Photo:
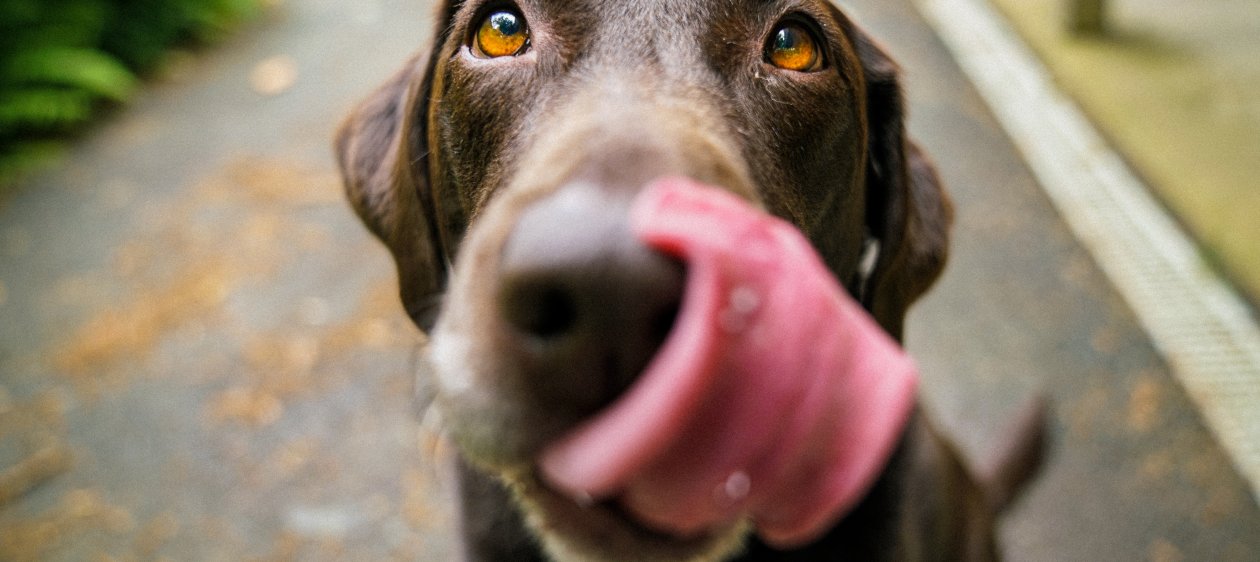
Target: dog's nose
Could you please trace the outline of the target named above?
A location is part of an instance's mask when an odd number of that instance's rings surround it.
[[[518,219],[503,251],[500,274],[499,313],[509,330],[521,368],[522,382],[542,407],[551,408],[556,415],[584,417],[595,412],[621,394],[642,372],[670,332],[685,288],[683,265],[644,246],[634,238],[628,227],[629,198],[590,186],[569,186],[531,205]]]

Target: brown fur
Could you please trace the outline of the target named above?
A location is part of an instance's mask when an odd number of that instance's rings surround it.
[[[533,32],[530,52],[512,59],[476,60],[466,52],[467,37],[489,3],[449,1],[441,5],[433,47],[410,61],[351,115],[338,134],[336,147],[351,202],[368,227],[388,246],[397,263],[403,303],[416,324],[434,337],[427,361],[449,434],[458,446],[466,555],[475,560],[542,560],[543,550],[572,559],[705,560],[736,556],[741,560],[988,560],[994,558],[993,521],[1035,466],[1041,420],[1036,414],[987,469],[971,471],[921,414],[915,416],[882,478],[859,507],[816,543],[793,552],[774,551],[737,527],[724,535],[684,543],[625,527],[615,513],[569,509],[538,484],[529,467],[540,446],[569,429],[599,404],[565,404],[537,391],[537,375],[523,366],[493,312],[502,284],[497,273],[518,219],[541,201],[566,193],[597,193],[616,214],[650,179],[679,174],[720,186],[799,226],[834,273],[891,335],[900,339],[906,310],[940,275],[946,256],[952,209],[929,160],[906,136],[897,67],[879,47],[830,3],[817,0],[782,1],[712,0],[680,4],[638,0],[523,0],[518,4]],[[761,50],[771,25],[786,15],[816,22],[826,50],[827,70],[811,75],[787,75],[760,62]],[[880,249],[872,271],[862,271],[862,255],[872,240]]]

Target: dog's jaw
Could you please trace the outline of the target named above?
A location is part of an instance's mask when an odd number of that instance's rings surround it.
[[[476,395],[470,373],[436,368],[429,373],[440,386],[435,404],[443,422],[452,433],[448,436],[460,452],[476,469],[496,479],[510,491],[514,505],[502,507],[519,510],[531,535],[536,538],[550,559],[567,562],[718,562],[732,558],[740,552],[751,534],[752,526],[748,520],[742,520],[696,537],[674,537],[647,529],[608,503],[581,503],[555,492],[541,482],[531,464],[520,460],[523,455],[505,448],[497,438],[499,424],[516,425],[502,417],[480,423],[456,422],[442,412],[469,408],[466,402]],[[449,353],[468,349],[460,344],[461,338],[435,338],[429,361],[434,362]],[[454,390],[462,390],[460,407],[451,409]]]
[[[581,504],[550,489],[539,480],[530,459],[535,445],[519,442],[505,443],[502,436],[519,432],[502,431],[506,427],[541,427],[547,420],[523,420],[512,412],[521,413],[519,409],[508,406],[477,382],[481,375],[473,368],[448,368],[454,365],[475,365],[478,352],[471,339],[448,327],[441,327],[432,338],[425,361],[425,373],[437,386],[434,402],[449,438],[460,452],[476,469],[497,479],[510,491],[515,504],[509,507],[520,512],[528,529],[540,543],[550,559],[568,562],[619,562],[625,560],[671,562],[717,562],[734,557],[744,546],[751,532],[751,523],[744,520],[697,537],[677,538],[648,530],[608,504]],[[541,439],[552,431],[539,430],[535,435]],[[485,415],[467,415],[476,410]]]
[[[674,537],[648,530],[608,504],[580,504],[547,488],[531,472],[509,472],[502,476],[525,516],[526,525],[539,538],[546,552],[552,559],[577,562],[718,562],[732,558],[743,549],[752,527],[750,521],[742,520],[696,537]]]

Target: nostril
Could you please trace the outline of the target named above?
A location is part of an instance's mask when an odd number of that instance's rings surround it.
[[[628,200],[619,194],[584,184],[573,184],[526,206],[500,250],[494,293],[496,310],[480,310],[485,314],[495,314],[496,332],[504,336],[501,362],[504,371],[517,375],[523,402],[558,420],[577,421],[610,404],[636,381],[671,334],[684,295],[685,265],[644,245],[631,233],[627,212]]]
[[[553,340],[561,338],[573,331],[577,322],[577,305],[568,288],[553,281],[537,280],[526,280],[510,284],[504,291],[502,306],[506,320],[522,334],[545,340]]]
[[[656,346],[660,346],[667,338],[672,330],[680,310],[681,303],[677,300],[673,300],[660,308],[649,321],[649,332],[650,342]]]

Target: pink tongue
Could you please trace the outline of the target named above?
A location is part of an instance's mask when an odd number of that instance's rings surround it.
[[[886,462],[911,412],[917,376],[913,363],[835,281],[803,236],[793,226],[756,210],[730,194],[683,178],[660,180],[638,197],[631,212],[632,227],[646,244],[684,260],[689,275],[682,308],[670,337],[636,384],[613,405],[546,449],[540,460],[542,474],[552,487],[577,499],[616,499],[647,526],[685,536],[701,534],[750,515],[761,538],[785,548],[814,540],[862,497]]]

